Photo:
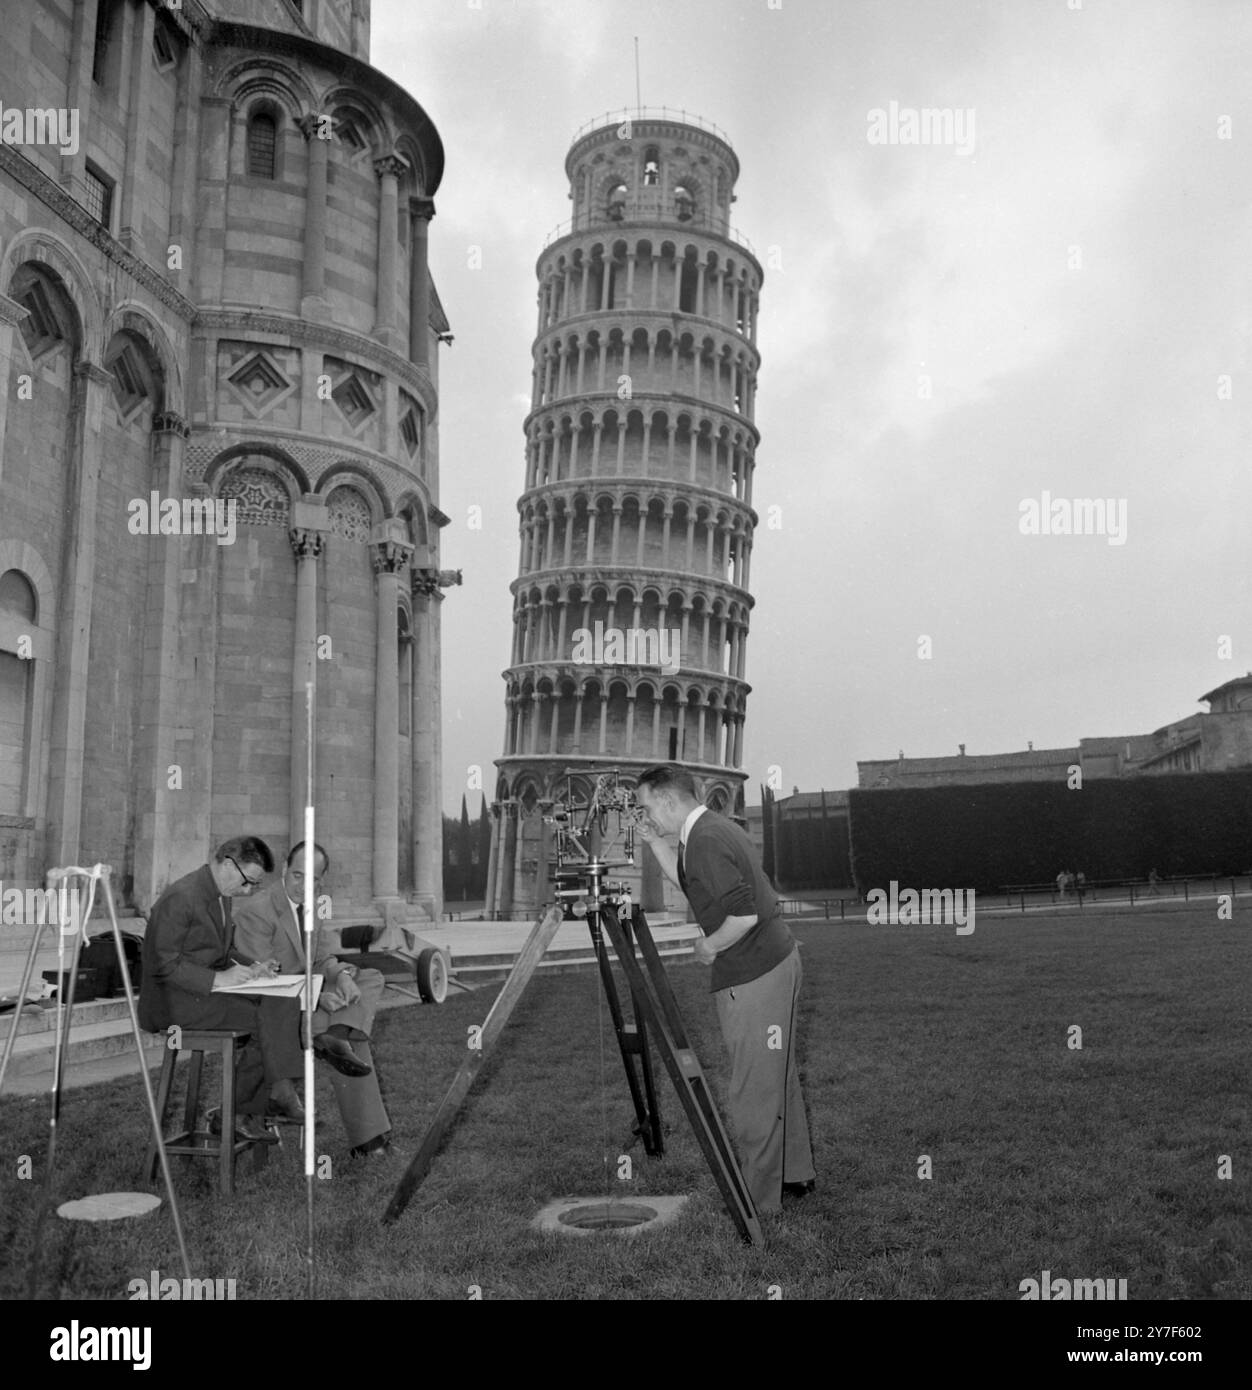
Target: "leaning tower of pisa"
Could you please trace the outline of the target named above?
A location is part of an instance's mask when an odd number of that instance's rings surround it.
[[[708,805],[732,815],[742,806],[746,643],[750,611],[749,566],[756,515],[751,506],[757,432],[753,422],[759,356],[755,344],[761,265],[729,223],[739,162],[724,134],[688,113],[642,111],[594,120],[577,133],[566,158],[573,217],[551,235],[538,260],[538,324],[533,346],[533,404],[525,422],[525,484],[519,503],[521,544],[507,685],[505,745],[498,767],[487,909],[499,916],[524,916],[546,900],[550,839],[543,804],[561,795],[567,773],[616,766],[627,781],[654,761],[679,761],[695,775]],[[641,890],[644,907],[663,906],[662,885],[649,857]],[[576,775],[575,791],[587,792],[593,779]]]

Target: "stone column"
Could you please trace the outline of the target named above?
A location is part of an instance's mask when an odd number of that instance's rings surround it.
[[[195,222],[195,263],[191,271],[196,298],[205,303],[219,303],[223,297],[226,254],[226,229],[231,182],[228,169],[233,107],[228,99],[205,94],[201,102],[201,134]]]
[[[175,735],[181,721],[179,707],[178,658],[180,578],[183,558],[178,537],[147,536],[146,590],[143,635],[142,692],[134,758],[135,786],[134,902],[144,909],[150,906],[175,876],[171,850],[178,829],[167,778],[169,767],[176,762]],[[164,497],[177,496],[181,488],[184,446],[189,430],[182,418],[170,412],[154,416],[152,486]]]
[[[615,567],[619,564],[620,533],[622,514],[622,507],[620,503],[614,503],[612,508],[613,522],[610,561],[610,566]]]
[[[118,225],[118,240],[133,253],[143,256],[140,226],[147,173],[147,145],[146,132],[149,115],[149,95],[153,65],[151,56],[155,18],[155,8],[145,4],[138,8],[133,27],[124,164]],[[186,61],[193,65],[198,59],[198,55],[189,50]],[[171,199],[177,199],[181,190],[175,184],[171,191]],[[162,247],[161,264],[166,259]]]
[[[441,774],[440,607],[443,598],[431,572],[412,566],[409,576],[414,646],[411,727],[411,776],[414,894],[419,904],[437,921],[442,911],[442,853]],[[393,612],[391,622],[394,636],[397,615]]]
[[[195,229],[198,168],[197,155],[200,145],[201,92],[203,68],[199,62],[186,60],[186,81],[179,81],[173,141],[172,183],[168,233],[169,244],[179,247],[182,257],[182,267],[171,267],[165,254],[161,257],[167,278],[191,298],[190,277]]]
[[[430,302],[430,291],[428,261],[428,226],[435,213],[434,200],[424,197],[411,197],[409,203],[411,226],[409,355],[412,362],[422,370],[429,372]]]
[[[634,734],[636,713],[636,693],[628,690],[627,697],[626,728],[626,735],[625,756],[630,757],[633,753]]]
[[[371,558],[376,578],[376,632],[374,740],[373,891],[376,900],[395,901],[398,897],[398,768],[399,746],[398,721],[398,576],[412,551],[401,526],[394,523],[378,526],[371,538]],[[422,716],[430,720],[432,711],[423,709]],[[417,742],[417,729],[413,725],[413,742]]]
[[[573,746],[571,751],[576,754],[581,753],[582,713],[585,691],[579,686],[576,694],[575,713],[573,735]]]
[[[13,340],[14,328],[27,317],[28,311],[20,304],[0,292],[0,482],[3,478],[7,421],[7,410],[11,386],[11,375],[14,365]]]
[[[307,685],[313,683],[315,730],[317,717],[317,613],[318,561],[329,525],[324,498],[309,496],[293,505],[289,537],[296,563],[296,588],[291,693],[291,758],[289,800],[289,846],[299,842],[303,835],[303,815],[311,793],[308,784]],[[317,793],[316,770],[312,795]]]
[[[61,152],[59,178],[61,183],[77,201],[82,201],[86,155],[86,141],[80,136],[91,124],[93,87],[92,76],[95,31],[98,6],[90,0],[77,0],[74,4],[69,57],[69,69],[66,93],[66,107],[79,113],[80,138],[77,150],[72,154]]]
[[[393,154],[374,161],[373,166],[379,180],[379,212],[376,304],[374,334],[386,347],[399,350],[401,346],[401,337],[397,324],[396,300],[397,290],[398,216],[398,181],[408,167],[407,161]]]
[[[301,317],[329,321],[329,307],[325,295],[326,204],[328,153],[334,130],[334,122],[330,115],[315,114],[300,117],[297,124],[307,143],[308,159],[304,235]]]
[[[79,361],[73,368],[73,392],[69,433],[71,455],[69,472],[75,486],[65,551],[67,582],[59,598],[53,715],[51,733],[51,773],[48,803],[49,829],[48,852],[53,864],[65,865],[79,862],[85,744],[85,726],[95,573],[97,509],[101,463],[101,428],[104,405],[114,378],[94,362]]]
[[[602,690],[600,697],[601,704],[599,730],[598,755],[603,756],[606,751],[607,729],[607,711],[609,696],[606,690]]]
[[[492,802],[489,809],[491,820],[491,834],[489,852],[488,877],[484,907],[484,916],[486,920],[493,920],[496,910],[495,902],[498,880],[499,859],[501,848],[501,805],[497,802]]]

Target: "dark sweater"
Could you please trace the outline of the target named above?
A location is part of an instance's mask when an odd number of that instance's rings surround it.
[[[718,813],[706,810],[694,823],[679,862],[679,879],[697,920],[707,936],[717,930],[728,916],[757,916],[758,921],[739,941],[716,956],[711,972],[711,989],[715,991],[754,980],[780,964],[794,948],[794,940],[781,914],[780,903],[745,831]]]

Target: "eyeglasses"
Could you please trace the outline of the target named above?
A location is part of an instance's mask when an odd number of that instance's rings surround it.
[[[228,856],[231,862],[239,873],[244,891],[252,891],[260,884],[263,876],[253,879],[248,877],[238,863],[233,857]]]

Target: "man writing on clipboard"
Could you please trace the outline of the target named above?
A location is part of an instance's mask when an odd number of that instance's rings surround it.
[[[239,1030],[250,1034],[239,1055],[236,1070],[236,1130],[249,1139],[272,1139],[261,1118],[267,1112],[302,1121],[305,1112],[292,1082],[304,1072],[300,1035],[301,1006],[299,999],[220,991],[277,973],[277,961],[252,962],[235,944],[231,900],[251,893],[274,866],[273,855],[265,841],[248,835],[223,842],[209,862],[168,887],[152,908],[144,935],[139,1020],[143,1028],[158,1032],[172,1025],[194,1028]]]

